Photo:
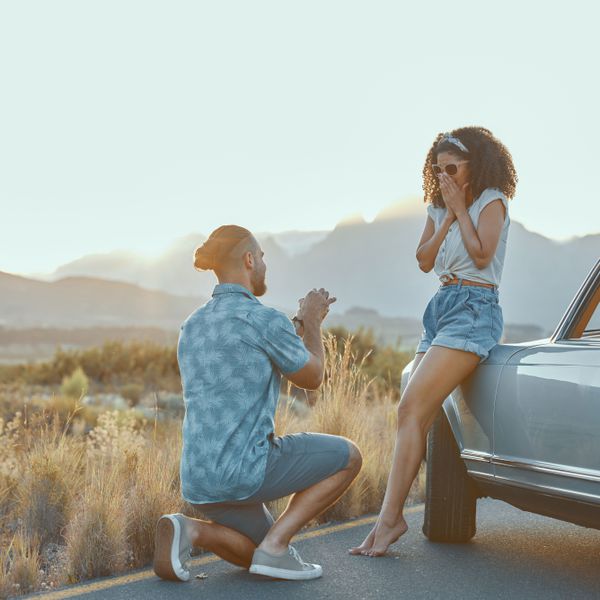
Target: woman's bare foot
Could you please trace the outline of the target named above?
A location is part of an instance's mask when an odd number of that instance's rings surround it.
[[[365,551],[370,550],[373,544],[378,523],[376,523],[370,532],[360,546],[351,548],[349,551],[350,554],[357,555],[361,554]]]
[[[372,557],[381,556],[386,553],[389,546],[396,541],[408,530],[408,525],[402,516],[396,523],[389,523],[380,517],[374,527],[361,545],[350,550],[350,554],[359,554]]]
[[[372,557],[381,556],[386,553],[389,546],[390,545],[395,542],[408,530],[408,525],[402,516],[395,524],[388,524],[382,519],[379,520],[375,534],[375,538],[370,550],[364,551],[363,554]]]

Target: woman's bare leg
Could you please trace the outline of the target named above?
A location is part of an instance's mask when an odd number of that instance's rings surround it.
[[[389,545],[397,540],[408,529],[403,516],[403,507],[424,455],[427,434],[444,400],[479,364],[480,357],[473,353],[439,346],[431,346],[411,372],[410,378],[399,405],[396,438],[389,478],[378,520],[373,529],[361,545],[350,550],[351,554],[361,554],[371,556],[379,556],[385,553]]]
[[[364,551],[370,549],[373,545],[374,540],[377,527],[377,522],[371,530],[367,536],[363,541],[360,546],[351,548],[349,551],[352,554],[360,554]],[[409,382],[416,370],[419,364],[425,355],[424,351],[423,353],[416,353],[413,362],[409,376]]]

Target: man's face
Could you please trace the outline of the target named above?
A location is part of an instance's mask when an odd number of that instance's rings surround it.
[[[254,268],[251,274],[251,281],[253,288],[253,294],[257,297],[263,296],[267,292],[266,280],[266,265],[263,259],[264,253],[259,245],[257,251],[253,253],[254,259]]]

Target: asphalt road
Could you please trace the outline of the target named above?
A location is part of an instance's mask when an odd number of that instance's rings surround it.
[[[168,600],[203,599],[217,600],[256,599],[265,600],[326,599],[436,598],[470,600],[487,598],[534,599],[553,599],[600,598],[600,531],[583,528],[521,511],[501,502],[487,499],[478,501],[478,533],[469,544],[437,544],[428,542],[421,532],[422,507],[413,507],[407,517],[409,530],[384,558],[353,557],[347,554],[347,548],[361,541],[368,532],[373,517],[310,531],[295,543],[304,559],[323,564],[323,578],[306,582],[279,581],[252,575],[211,555],[194,558],[193,575],[206,574],[204,579],[194,578],[185,584],[162,581],[148,569],[123,576],[93,581],[86,585],[29,596],[49,600],[68,598],[126,600]]]

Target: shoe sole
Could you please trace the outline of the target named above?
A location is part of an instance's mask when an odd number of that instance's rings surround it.
[[[309,571],[298,571],[266,566],[267,565],[252,564],[249,569],[250,573],[266,576],[279,579],[294,580],[307,580],[319,578],[322,574],[322,568],[319,566],[316,568]]]
[[[181,536],[181,526],[177,518],[167,515],[160,518],[157,524],[155,539],[155,548],[153,564],[153,569],[156,575],[163,579],[175,581],[188,581],[191,574],[182,567],[179,557],[179,543]]]

